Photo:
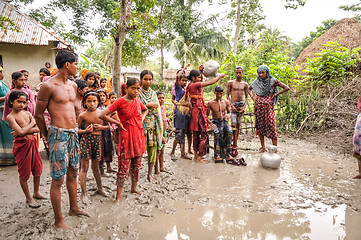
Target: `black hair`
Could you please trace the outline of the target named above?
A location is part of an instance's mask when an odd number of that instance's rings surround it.
[[[78,55],[75,53],[69,50],[62,50],[58,52],[55,59],[56,64],[58,69],[62,69],[64,66],[66,62],[72,63],[78,60]]]
[[[164,94],[164,93],[160,91],[157,91],[156,94],[158,96],[162,94],[163,96]]]
[[[48,76],[50,76],[50,71],[46,68],[41,68],[39,71],[39,73],[43,72],[44,73]]]
[[[25,96],[28,101],[28,95],[24,92],[20,90],[15,90],[11,92],[9,96],[8,101],[9,108],[12,108],[13,107],[13,103],[17,98],[18,100],[21,96]]]
[[[23,73],[21,72],[13,72],[11,76],[12,76],[12,80],[16,80],[20,78],[22,75],[23,77]]]
[[[114,92],[109,92],[108,96],[110,100],[111,96],[115,95],[116,96],[118,95]]]
[[[224,92],[224,90],[222,86],[218,86],[215,88],[215,92]]]
[[[87,78],[94,77],[94,81],[95,79],[93,86],[88,86],[91,87],[99,88],[99,84],[96,78],[96,77],[95,73],[91,72],[89,72],[85,75],[84,80],[85,81],[86,81],[89,79]]]
[[[153,77],[154,79],[153,74],[150,70],[143,70],[140,75],[140,79],[143,79],[144,76],[148,74],[152,76],[152,79]]]
[[[24,69],[20,70],[19,72],[23,73],[27,72],[29,75],[29,71],[28,71]]]
[[[97,91],[91,90],[89,90],[85,92],[82,100],[82,105],[84,109],[87,109],[86,103],[86,99],[90,96],[96,96],[98,101],[98,106],[96,107],[99,107],[101,103],[100,102],[100,97]]]
[[[101,76],[102,75],[98,72],[96,72],[93,74]]]
[[[127,78],[127,81],[126,86],[127,88],[135,84],[140,84],[140,83],[139,79],[131,77]]]
[[[49,64],[51,68],[51,63],[50,62],[46,62],[45,65],[45,67],[48,63]]]
[[[239,69],[243,71],[243,68],[240,66],[236,66],[235,70],[239,70]]]
[[[200,71],[196,69],[192,69],[189,74],[187,78],[188,78],[191,82],[193,77],[196,77],[202,74],[201,73]]]
[[[85,81],[81,79],[77,78],[75,81],[76,85],[77,83],[78,90],[82,90],[87,87],[89,87],[88,83]]]
[[[102,92],[105,94],[107,100],[108,98],[108,96],[105,90],[103,89],[98,89],[97,91],[98,95],[101,91]]]
[[[102,78],[99,80],[99,84],[101,84],[104,80],[106,83],[107,79],[106,78]],[[97,74],[96,72],[95,75]]]

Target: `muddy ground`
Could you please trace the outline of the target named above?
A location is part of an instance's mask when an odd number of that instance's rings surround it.
[[[279,170],[269,170],[261,168],[259,161],[261,155],[258,151],[259,141],[255,135],[241,135],[239,143],[241,156],[245,158],[248,166],[236,166],[225,164],[201,164],[186,160],[171,161],[169,156],[171,140],[167,142],[165,164],[167,172],[155,176],[154,182],[150,183],[146,181],[147,159],[143,159],[139,188],[143,194],[139,196],[130,193],[130,181],[125,184],[122,203],[118,205],[113,204],[116,187],[114,183],[116,174],[102,178],[104,187],[108,194],[108,199],[95,194],[95,182],[89,169],[88,175],[89,179],[87,185],[91,201],[89,205],[80,204],[92,217],[71,217],[67,214],[69,207],[65,184],[62,190],[62,211],[66,222],[74,229],[67,232],[54,230],[51,226],[53,222],[53,214],[49,199],[41,201],[42,206],[36,210],[25,206],[25,200],[19,184],[16,166],[1,167],[0,176],[0,197],[1,201],[0,212],[1,228],[0,239],[91,239],[361,239],[360,225],[361,221],[361,180],[351,179],[357,172],[357,163],[349,154],[343,154],[307,140],[298,140],[281,135],[279,139],[279,154],[283,159]],[[44,166],[40,191],[48,197],[50,188],[49,163],[42,151]],[[211,149],[208,159],[214,154]],[[116,160],[112,166],[116,168]]]

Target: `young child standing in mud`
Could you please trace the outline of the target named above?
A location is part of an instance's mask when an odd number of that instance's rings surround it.
[[[165,97],[163,93],[161,92],[157,92],[157,96],[160,106],[162,115],[163,125],[163,135],[161,149],[157,151],[157,156],[155,166],[155,174],[159,174],[159,171],[162,172],[164,171],[163,162],[164,164],[164,147],[166,142],[167,134],[166,130],[168,125],[169,120],[167,119],[166,114],[166,109],[164,105],[164,101]]]
[[[353,156],[357,159],[358,165],[358,175],[354,176],[355,179],[361,179],[361,96],[358,101],[358,107],[359,113],[356,121],[353,138]]]
[[[150,88],[153,80],[153,73],[148,70],[143,70],[140,75],[141,81],[141,86],[140,90],[139,97],[142,102],[148,109],[148,113],[143,123],[148,156],[148,175],[147,177],[148,181],[152,181],[152,173],[153,167],[156,162],[157,150],[160,150],[162,147],[163,131],[163,123],[161,111],[159,103],[157,97],[156,92]]]
[[[82,103],[86,111],[79,115],[78,122],[79,126],[84,125],[85,130],[79,129],[78,132],[81,136],[80,142],[81,158],[81,169],[79,175],[79,180],[81,188],[81,198],[84,204],[88,202],[86,188],[86,178],[89,165],[89,161],[91,161],[91,166],[96,183],[98,188],[97,193],[101,195],[106,197],[105,191],[103,191],[100,174],[99,167],[100,158],[101,154],[101,135],[103,130],[109,130],[109,125],[105,126],[104,122],[99,118],[101,110],[98,109],[101,100],[98,93],[92,90],[88,90],[84,95]]]
[[[185,74],[181,74],[176,76],[176,82],[174,86],[174,94],[172,97],[172,102],[175,106],[174,111],[174,126],[176,130],[175,137],[171,153],[171,158],[174,162],[176,160],[175,155],[175,149],[179,142],[181,151],[181,158],[190,160],[191,158],[186,154],[185,149],[185,137],[189,129],[189,113],[190,103],[185,101],[187,97],[185,93],[185,88],[188,82],[188,80]],[[189,139],[191,143],[191,138]]]
[[[220,78],[224,78],[225,74],[220,74],[213,79],[202,82],[202,78],[201,71],[194,69],[189,74],[188,78],[191,82],[187,88],[187,93],[189,94],[191,102],[191,112],[190,129],[193,133],[194,160],[194,161],[202,163],[209,163],[203,159],[203,156],[206,155],[206,151],[208,135],[207,131],[209,127],[207,113],[207,107],[203,95],[203,87],[211,85],[217,82]],[[203,66],[200,66],[200,70],[203,70]]]
[[[26,198],[26,204],[33,209],[41,206],[33,199],[45,199],[39,192],[40,178],[42,171],[43,164],[38,150],[36,137],[33,135],[39,131],[34,118],[30,113],[24,110],[25,107],[28,100],[27,94],[19,90],[11,91],[8,102],[9,106],[12,110],[10,114],[7,116],[7,120],[10,126],[13,131],[12,134],[15,138],[12,152],[16,161],[18,168],[20,184]],[[31,197],[27,182],[32,172],[34,179],[34,193]]]
[[[99,167],[101,175],[103,176],[107,176],[107,174],[106,173],[110,173],[115,172],[111,167],[111,163],[113,158],[113,144],[111,131],[110,127],[106,130],[102,130],[101,139],[101,159],[99,163]],[[97,91],[100,97],[100,104],[98,108],[98,109],[102,111],[106,108],[105,104],[108,100],[108,98],[105,90],[103,89],[98,89]],[[104,161],[106,164],[107,169],[105,174],[105,172],[104,172]]]
[[[145,139],[144,135],[143,122],[148,112],[147,108],[137,97],[140,90],[140,81],[135,78],[129,78],[126,84],[127,90],[127,94],[121,98],[118,99],[100,114],[100,118],[107,122],[113,123],[118,125],[119,133],[119,149],[117,181],[116,180],[117,189],[116,202],[120,202],[121,198],[121,194],[127,174],[130,166],[131,178],[132,182],[131,189],[131,193],[141,194],[137,187],[137,183],[139,180],[139,169],[140,171],[142,157],[145,152]],[[117,113],[119,120],[110,117],[115,110]]]
[[[290,90],[289,86],[285,85],[277,79],[270,75],[269,67],[265,65],[261,65],[257,70],[258,75],[257,79],[254,80],[249,88],[249,91],[253,90],[256,94],[254,97],[250,92],[250,95],[254,102],[255,124],[256,129],[260,139],[261,145],[261,153],[266,151],[264,139],[265,136],[271,139],[274,146],[277,146],[277,139],[276,122],[274,110],[274,107],[277,103],[279,95]],[[282,87],[282,91],[278,91],[278,86]]]

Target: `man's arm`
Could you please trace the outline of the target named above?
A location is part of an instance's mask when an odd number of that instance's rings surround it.
[[[45,124],[44,113],[44,112],[48,106],[48,102],[53,91],[53,88],[48,85],[49,84],[44,83],[40,88],[38,95],[36,104],[35,117],[36,123],[45,141],[46,144],[47,142],[47,136],[48,132]]]
[[[229,100],[225,100],[226,104],[226,112],[229,113],[231,112],[231,104]]]
[[[229,96],[231,92],[232,88],[232,81],[229,81],[227,86],[227,90],[226,95],[227,100],[231,101],[230,98],[230,96]]]
[[[210,100],[207,104],[207,116],[209,116],[210,112],[211,108],[210,110],[211,107]]]
[[[245,84],[244,87],[244,91],[245,99],[244,104],[242,108],[240,110],[241,113],[244,112],[246,107],[248,103],[248,97],[249,87],[247,83],[243,83]]]

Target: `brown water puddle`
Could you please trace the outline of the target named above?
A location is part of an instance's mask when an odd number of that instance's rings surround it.
[[[315,144],[293,139],[287,139],[279,143],[279,153],[283,159],[279,170],[267,170],[262,168],[259,163],[260,154],[255,150],[260,146],[257,137],[243,142],[240,153],[246,160],[249,166],[241,167],[224,164],[199,164],[186,160],[180,160],[173,162],[166,155],[166,167],[169,172],[156,176],[153,183],[146,182],[146,161],[143,162],[139,187],[143,194],[139,196],[129,193],[129,183],[124,187],[123,202],[119,205],[114,205],[112,196],[115,192],[114,175],[108,178],[103,178],[103,185],[111,197],[105,198],[96,195],[91,197],[91,205],[79,204],[93,217],[89,218],[76,218],[67,216],[68,202],[65,187],[63,188],[62,209],[67,223],[75,229],[70,232],[59,232],[50,228],[54,217],[48,200],[43,201],[43,206],[36,211],[24,207],[22,194],[17,179],[16,167],[4,168],[0,172],[1,207],[0,212],[2,227],[0,237],[6,239],[29,238],[37,238],[118,239],[361,239],[360,225],[361,221],[361,203],[360,199],[361,181],[351,179],[356,173],[357,164],[352,158],[333,154]],[[44,169],[41,192],[48,194],[50,180],[46,163]],[[90,195],[95,192],[95,184],[93,179],[87,183]],[[168,154],[171,140],[166,150]]]

